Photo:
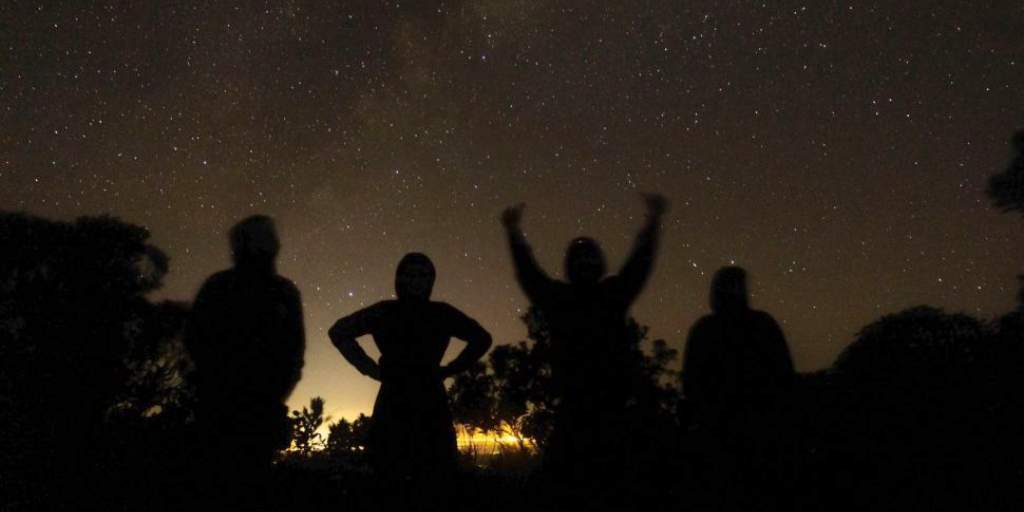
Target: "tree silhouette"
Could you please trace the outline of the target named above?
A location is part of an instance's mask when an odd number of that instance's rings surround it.
[[[116,400],[113,412],[123,418],[153,417],[158,415],[175,416],[180,423],[184,423],[194,410],[195,393],[188,376],[194,367],[181,336],[188,309],[187,303],[168,302],[158,303],[149,318],[141,319],[129,328],[139,331],[131,346],[126,361],[130,374]]]
[[[495,347],[488,356],[486,364],[480,364],[471,371],[456,377],[449,390],[455,421],[489,432],[508,431],[522,441],[530,438],[542,451],[551,433],[558,400],[551,377],[550,358],[550,335],[544,318],[536,308],[530,308],[521,318],[527,328],[529,340]],[[644,354],[641,346],[647,340],[648,328],[630,320],[628,328],[629,336],[623,341],[628,345],[632,368],[629,381],[621,383],[629,389],[628,406],[633,416],[671,416],[678,399],[673,372],[669,367],[678,354],[662,340],[653,340],[651,355]]]
[[[496,432],[504,428],[519,438],[529,438],[542,447],[552,427],[553,390],[550,375],[550,364],[547,359],[550,341],[546,325],[536,308],[532,308],[520,318],[527,327],[529,341],[521,341],[515,344],[498,346],[491,350],[486,364],[480,363],[473,367],[470,371],[456,377],[449,389],[449,396],[455,421],[488,432]]]
[[[15,463],[18,472],[0,468],[0,473],[24,476],[22,490],[32,495],[27,500],[75,500],[84,496],[97,503],[113,498],[103,492],[113,487],[115,469],[123,467],[123,432],[110,428],[111,410],[157,413],[154,407],[167,401],[170,386],[142,384],[150,370],[142,367],[175,336],[180,326],[180,307],[168,304],[155,304],[146,299],[146,294],[160,287],[168,269],[168,258],[157,248],[148,244],[148,230],[108,217],[82,217],[73,222],[57,222],[19,213],[0,213],[0,237],[6,244],[0,256],[0,399],[6,407],[0,423],[0,452],[6,454],[0,464]],[[38,484],[49,479],[59,484],[43,494],[28,491],[33,481]],[[2,485],[19,485],[4,477]],[[105,443],[111,439],[121,439],[116,444]]]
[[[996,207],[1005,212],[1015,211],[1024,216],[1024,130],[1016,133],[1013,139],[1013,144],[1016,154],[1006,169],[1001,173],[991,176],[988,183],[987,193]]]
[[[327,454],[334,456],[345,456],[364,451],[370,424],[370,418],[361,413],[356,420],[350,422],[343,418],[328,427],[329,432],[326,446]]]
[[[1001,342],[991,325],[963,314],[950,314],[934,307],[920,306],[886,316],[862,329],[855,341],[839,357],[831,369],[814,380],[817,398],[805,396],[804,405],[810,409],[801,426],[811,457],[806,474],[833,475],[832,483],[815,482],[811,484],[822,490],[838,484],[825,493],[851,508],[926,509],[934,510],[998,508],[999,501],[1018,494],[1020,463],[1020,340]]]
[[[308,455],[315,449],[325,447],[322,437],[318,430],[325,421],[331,419],[323,417],[325,400],[320,397],[312,397],[309,408],[304,406],[301,411],[295,410],[291,412],[292,440],[297,451],[304,455]]]
[[[468,428],[487,432],[497,430],[500,426],[501,420],[497,408],[497,393],[495,376],[487,372],[487,367],[484,363],[477,361],[469,369],[457,377],[448,389],[449,400],[454,420]]]

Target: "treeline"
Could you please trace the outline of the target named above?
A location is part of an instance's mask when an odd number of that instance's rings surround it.
[[[769,420],[750,423],[748,432],[766,431],[780,451],[770,466],[757,456],[729,461],[729,436],[712,436],[681,393],[672,366],[677,355],[659,340],[645,346],[646,329],[633,323],[625,356],[630,432],[640,433],[622,440],[631,455],[624,488],[665,508],[705,509],[758,503],[732,497],[746,491],[721,480],[723,465],[744,466],[749,473],[772,471],[783,488],[774,490],[796,510],[869,509],[1009,509],[1024,501],[1024,286],[1016,309],[992,320],[922,306],[886,316],[865,327],[829,369],[801,376]],[[154,302],[146,296],[161,286],[169,268],[166,254],[148,242],[149,232],[111,217],[88,217],[61,223],[18,213],[0,213],[0,410],[0,507],[5,510],[80,509],[181,509],[192,504],[195,394],[188,355],[181,340],[188,307],[176,302]],[[525,316],[529,340],[495,348],[484,363],[452,383],[451,404],[458,421],[486,431],[507,430],[536,442],[542,458],[554,408],[548,353],[551,343],[542,318],[532,312]],[[278,485],[290,506],[306,502],[328,508],[366,509],[373,482],[358,457],[369,418],[333,423],[327,440],[317,438],[323,419],[323,401],[292,414],[294,453],[279,466]],[[480,498],[462,504],[493,509],[534,508],[543,493],[526,492],[535,481],[480,479],[466,487]],[[1024,214],[1024,131],[1014,139],[1018,154],[1007,169],[990,179],[989,194],[999,209]],[[314,453],[315,444],[324,443],[326,450]]]
[[[189,496],[189,450],[194,394],[190,388],[190,363],[180,338],[188,307],[179,303],[150,301],[145,294],[159,287],[168,269],[166,256],[147,242],[146,230],[108,217],[84,218],[72,223],[53,222],[21,214],[1,214],[0,236],[19,249],[2,253],[0,319],[0,402],[5,410],[0,425],[0,490],[9,509],[36,509],[57,503],[136,508],[178,504]],[[1024,304],[991,322],[923,306],[887,316],[864,328],[829,369],[801,376],[780,414],[786,429],[778,430],[777,441],[787,449],[783,464],[792,497],[804,509],[906,506],[992,508],[1019,501],[1024,484],[1024,309]],[[661,340],[646,342],[647,330],[633,322],[629,339],[630,413],[643,436],[623,440],[635,455],[638,493],[682,505],[714,501],[715,482],[707,482],[719,453],[682,395],[673,367],[678,355]],[[523,317],[529,339],[495,348],[483,363],[454,381],[449,393],[456,421],[486,431],[508,431],[536,442],[542,458],[554,407],[547,352],[551,343],[543,319],[533,310]],[[326,440],[319,437],[324,402],[315,400],[304,410],[292,412],[294,451],[284,458],[282,484],[302,487],[321,480],[320,501],[325,506],[338,497],[329,485],[355,493],[369,482],[360,454],[369,418],[332,423]]]
[[[121,491],[170,493],[175,485],[162,475],[183,474],[185,443],[183,426],[188,422],[194,405],[187,378],[188,360],[180,338],[188,307],[174,302],[151,302],[145,295],[160,287],[169,268],[166,255],[148,242],[148,231],[110,217],[85,217],[71,223],[49,221],[24,214],[1,213],[0,236],[6,246],[0,253],[0,405],[0,493],[8,510],[29,510],[84,502],[113,506],[123,501]]]
[[[782,454],[762,469],[780,473],[784,488],[776,490],[781,500],[800,510],[926,509],[931,510],[995,509],[1024,502],[1024,305],[988,322],[924,305],[886,316],[865,327],[829,368],[800,376],[775,413],[749,425],[750,430],[764,429]],[[678,374],[671,369],[678,354],[661,340],[647,341],[646,329],[633,322],[631,331],[635,357],[630,406],[641,436],[626,440],[637,464],[650,470],[629,484],[634,494],[695,509],[727,505],[745,509],[758,503],[757,496],[742,496],[743,489],[730,488],[716,469],[728,455],[729,438],[716,437],[703,425],[677,383]],[[541,317],[533,309],[523,317],[530,339],[494,348],[485,363],[455,380],[448,391],[458,423],[496,434],[510,432],[525,443],[505,446],[489,469],[510,478],[536,471],[552,426],[553,396],[546,354],[550,342]],[[319,439],[315,433],[324,420],[322,399],[314,399],[310,407],[293,412],[297,449],[286,457],[287,464],[307,471],[314,467],[322,477],[365,471],[361,442],[369,419],[363,416],[353,423],[342,420],[331,425],[328,439]],[[763,464],[754,453],[739,464]],[[520,491],[531,484],[519,480]],[[323,451],[311,449],[319,441]],[[536,442],[536,451],[524,441]]]
[[[765,429],[782,454],[765,469],[781,473],[780,499],[801,510],[996,509],[1024,501],[1024,316],[1024,305],[989,322],[923,305],[886,316],[863,328],[830,368],[801,375],[771,418],[748,426],[752,430]],[[715,468],[727,456],[729,440],[712,436],[681,391],[672,365],[678,355],[661,340],[647,341],[647,330],[634,322],[631,327],[634,360],[630,407],[642,436],[621,441],[629,444],[637,463],[651,471],[631,484],[637,494],[698,509],[721,504],[723,494],[743,494],[743,489],[729,489]],[[552,427],[553,409],[548,351],[550,340],[542,319],[533,309],[523,317],[530,339],[494,348],[485,363],[455,380],[448,391],[457,422],[494,434],[510,432],[525,443],[505,447],[491,466],[511,477],[536,470]],[[298,467],[317,467],[324,474],[358,470],[368,418],[362,416],[353,424],[343,420],[331,425],[328,439],[317,439],[325,449],[316,453],[311,447],[323,420],[323,401],[315,398],[310,407],[293,413],[298,449],[287,462]],[[730,497],[744,504],[756,504],[758,497]],[[752,454],[739,463],[759,465],[758,455]],[[537,452],[524,441],[536,442]]]

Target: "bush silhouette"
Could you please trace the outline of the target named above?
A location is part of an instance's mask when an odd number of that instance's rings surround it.
[[[58,222],[18,213],[0,213],[0,236],[7,248],[0,255],[0,392],[6,407],[0,423],[0,449],[4,454],[2,473],[15,476],[3,482],[19,489],[0,489],[13,501],[38,502],[72,500],[85,496],[97,502],[115,499],[104,491],[114,491],[125,453],[130,452],[129,442],[111,421],[153,416],[175,403],[186,405],[187,399],[177,394],[175,377],[182,368],[166,353],[180,329],[183,307],[171,303],[153,304],[145,295],[160,287],[168,269],[168,259],[159,249],[147,243],[149,232],[111,217],[82,217],[73,222]]]
[[[314,450],[324,448],[325,444],[318,430],[328,418],[323,416],[325,400],[320,397],[312,397],[309,408],[304,406],[301,411],[295,410],[291,412],[292,442],[296,450],[306,456]]]
[[[366,442],[371,418],[361,413],[354,421],[350,422],[343,418],[337,422],[329,425],[329,433],[326,445],[326,452],[332,456],[347,456],[364,451],[366,447]]]
[[[950,314],[934,307],[920,306],[886,316],[862,329],[855,341],[840,354],[832,369],[801,380],[801,403],[806,410],[800,427],[804,443],[805,473],[827,479],[809,482],[838,506],[895,509],[921,508],[935,510],[989,508],[1012,495],[1021,453],[1015,432],[1020,426],[1019,372],[1021,340],[1002,342],[994,327],[964,314]]]
[[[521,318],[527,328],[529,340],[495,347],[488,356],[486,364],[481,364],[468,373],[456,377],[449,391],[455,421],[489,432],[508,431],[522,440],[531,439],[542,452],[553,428],[554,412],[558,405],[551,374],[549,354],[550,336],[545,320],[536,308],[531,308]],[[628,328],[629,336],[624,342],[632,359],[629,382],[622,383],[629,389],[628,407],[630,415],[636,418],[657,416],[663,419],[672,417],[678,396],[674,383],[675,372],[668,367],[678,355],[662,340],[652,341],[652,355],[645,354],[640,346],[647,340],[648,329],[631,320]]]

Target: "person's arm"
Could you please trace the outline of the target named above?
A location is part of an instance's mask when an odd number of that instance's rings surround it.
[[[521,203],[505,210],[502,215],[502,222],[505,227],[513,260],[517,280],[524,292],[531,301],[535,303],[544,298],[546,291],[551,280],[540,267],[533,256],[533,251],[526,240],[520,226],[524,204]]]
[[[466,342],[466,346],[455,359],[442,368],[442,377],[448,377],[466,371],[477,361],[483,357],[492,345],[492,337],[480,324],[457,309],[448,305],[448,327],[451,335]]]
[[[702,428],[714,430],[718,428],[722,412],[722,380],[729,377],[721,374],[722,367],[713,361],[713,345],[716,341],[706,318],[698,321],[690,331],[686,344],[682,378],[684,395],[693,407],[693,421]]]
[[[198,368],[204,368],[210,359],[209,355],[211,348],[208,344],[215,338],[210,331],[211,306],[214,287],[209,278],[201,287],[192,304],[188,316],[183,340],[191,358]]]
[[[698,324],[691,328],[685,344],[685,356],[683,361],[682,376],[682,381],[683,393],[686,398],[695,402],[698,402],[705,398],[702,393],[701,385],[702,377],[701,372],[705,363],[702,359],[704,358],[702,347],[702,341]]]
[[[645,225],[640,232],[637,237],[629,257],[618,274],[618,279],[623,297],[627,303],[632,303],[643,288],[651,272],[660,236],[661,218],[667,208],[667,200],[662,196],[655,194],[646,194],[645,198],[647,206],[647,216]]]
[[[380,368],[377,362],[367,355],[357,341],[358,337],[372,332],[379,313],[379,308],[371,306],[339,320],[329,329],[328,334],[333,344],[348,362],[361,373],[375,380],[380,380]]]
[[[764,363],[769,366],[777,391],[784,392],[788,390],[794,382],[796,374],[790,351],[783,332],[777,322],[768,314],[764,312],[764,338],[768,351],[768,360]]]
[[[301,295],[297,288],[293,284],[289,283],[286,307],[285,330],[285,347],[286,353],[284,359],[289,362],[289,371],[284,392],[284,398],[290,396],[301,377],[304,364],[305,342],[305,334]]]

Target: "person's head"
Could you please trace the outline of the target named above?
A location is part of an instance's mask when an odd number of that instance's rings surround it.
[[[727,266],[718,270],[712,280],[710,296],[711,308],[714,313],[723,313],[748,309],[747,274],[743,268],[736,266]]]
[[[592,284],[597,282],[604,276],[606,269],[604,254],[600,246],[595,240],[585,237],[581,237],[573,240],[567,249],[565,261],[565,271],[567,280],[573,284]]]
[[[421,253],[408,253],[399,262],[396,273],[395,288],[397,297],[401,299],[428,300],[431,294],[436,275],[434,265],[428,257]]]
[[[229,236],[233,259],[236,265],[256,264],[261,265],[272,264],[278,253],[280,246],[273,220],[269,217],[264,215],[253,215],[241,221],[231,228]]]

